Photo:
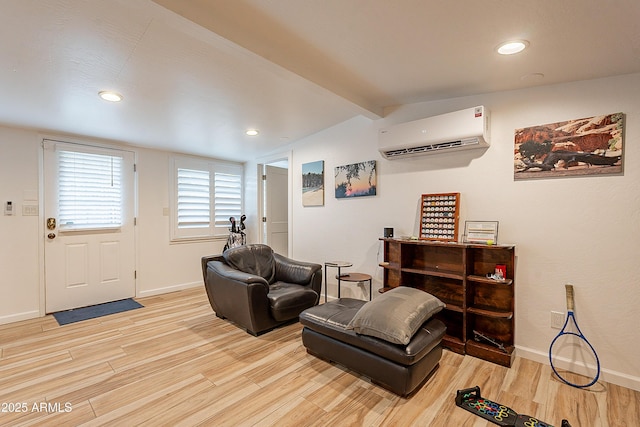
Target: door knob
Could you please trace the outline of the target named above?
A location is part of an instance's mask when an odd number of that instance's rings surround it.
[[[54,230],[56,227],[56,219],[52,217],[48,218],[47,217],[46,224],[47,229],[52,230]]]
[[[53,233],[50,233],[46,236],[50,239],[53,239],[57,236]]]

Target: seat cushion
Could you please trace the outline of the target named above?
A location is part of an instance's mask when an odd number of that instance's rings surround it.
[[[425,321],[444,308],[445,304],[434,296],[421,290],[404,286],[400,286],[389,291],[362,306],[347,326],[347,329],[352,329],[359,334],[374,336],[396,344],[407,345],[415,333]]]
[[[255,275],[264,278],[268,283],[272,283],[274,280],[276,268],[272,249],[269,246],[261,244],[251,244],[237,247],[226,250],[223,254],[226,263],[232,267],[245,273]]]
[[[319,333],[330,337],[349,345],[357,347],[399,364],[407,366],[415,364],[439,345],[446,332],[446,326],[439,320],[431,318],[421,325],[407,345],[399,345],[374,337],[366,335],[360,335],[346,327],[355,315],[365,303],[365,301],[348,298],[340,298],[340,299],[307,309],[300,314],[300,324]]]
[[[270,305],[271,315],[278,321],[284,321],[296,318],[304,310],[317,304],[319,299],[319,295],[311,289],[304,286],[278,281],[269,286],[270,289],[267,295]]]

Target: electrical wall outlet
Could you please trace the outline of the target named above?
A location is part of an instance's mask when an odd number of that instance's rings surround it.
[[[551,316],[550,327],[554,329],[560,329],[563,327],[565,319],[565,314],[566,313],[562,312],[551,311]]]

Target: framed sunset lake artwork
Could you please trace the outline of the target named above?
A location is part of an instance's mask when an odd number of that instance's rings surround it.
[[[341,166],[335,167],[335,198],[349,198],[367,196],[376,196],[376,160],[362,162]]]

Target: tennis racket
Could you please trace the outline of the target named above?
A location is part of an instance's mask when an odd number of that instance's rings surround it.
[[[586,388],[596,383],[600,375],[600,362],[597,354],[594,348],[581,331],[577,323],[574,313],[574,290],[572,284],[566,284],[567,317],[561,330],[551,343],[549,350],[549,360],[553,371],[560,380],[569,385],[578,388]],[[591,377],[590,381],[583,384],[576,384],[563,377],[558,371],[555,363],[558,359],[557,354],[561,351],[563,347],[573,347],[575,346],[581,348],[582,352],[581,354],[591,358],[590,363],[585,363],[585,366],[596,364],[596,371],[595,375]]]

